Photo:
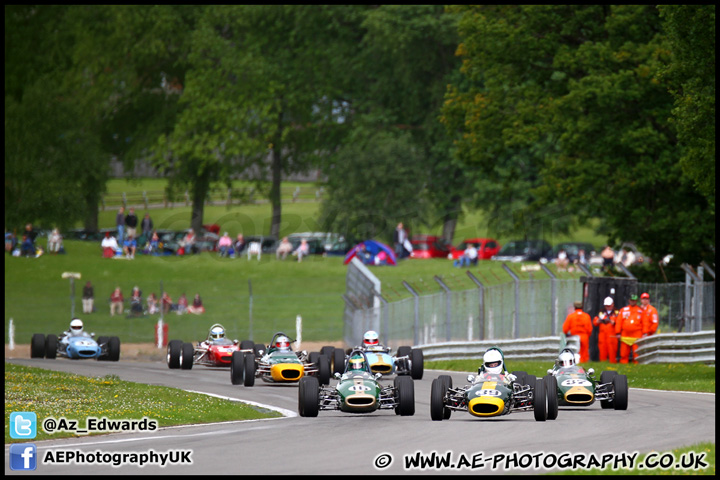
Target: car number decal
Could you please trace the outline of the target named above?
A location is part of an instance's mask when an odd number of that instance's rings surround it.
[[[584,379],[567,379],[563,381],[562,380],[561,386],[567,387],[580,386],[590,386],[593,384],[589,381]]]
[[[371,389],[370,387],[360,384],[355,384],[355,385],[348,387],[348,390],[355,392],[370,391]]]
[[[501,396],[501,392],[497,390],[493,389],[483,389],[476,391],[475,395],[478,396],[497,396],[497,397]]]

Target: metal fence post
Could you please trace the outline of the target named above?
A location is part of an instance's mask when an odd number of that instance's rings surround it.
[[[413,295],[414,299],[414,326],[413,339],[414,345],[419,345],[419,296],[417,292],[405,281],[401,282],[405,288]]]
[[[479,340],[484,340],[485,338],[484,334],[485,330],[484,299],[484,286],[469,270],[465,272],[471,280],[477,285],[479,292]]]
[[[515,302],[514,321],[513,328],[514,332],[513,334],[515,339],[519,338],[519,299],[520,294],[519,289],[519,278],[504,262],[502,267],[512,278],[514,281],[515,289]]]
[[[452,311],[451,302],[451,292],[448,286],[444,283],[440,277],[436,275],[433,279],[444,289],[446,296],[446,340],[449,341],[451,340],[451,309]]]
[[[557,278],[544,264],[540,263],[540,266],[543,270],[551,279],[551,304],[550,308],[551,316],[551,335],[554,336],[556,335],[558,319],[557,316],[557,301],[556,282]]]
[[[252,317],[253,301],[253,297],[251,280],[252,279],[248,278],[249,294],[249,338],[250,340],[254,340],[253,335],[253,322]]]
[[[388,315],[389,303],[380,293],[373,289],[373,294],[381,300],[382,306],[381,323],[382,341],[384,345],[388,345],[389,332]]]

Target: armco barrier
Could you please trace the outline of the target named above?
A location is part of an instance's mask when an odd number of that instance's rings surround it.
[[[449,342],[416,346],[415,348],[422,348],[425,360],[431,360],[475,359],[481,360],[484,352],[491,346],[496,346],[502,349],[506,360],[540,360],[552,362],[556,360],[561,347],[562,341],[560,336],[548,336],[550,337],[530,338],[511,340],[494,340],[475,342]],[[567,346],[577,352],[579,348],[579,337],[570,335],[567,339]]]
[[[692,333],[676,333],[658,334],[643,338],[637,341],[638,348],[637,353],[637,362],[643,364],[660,363],[698,363],[715,364],[715,331],[705,331]]]

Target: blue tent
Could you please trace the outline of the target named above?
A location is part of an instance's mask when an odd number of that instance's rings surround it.
[[[395,254],[390,247],[380,242],[373,240],[366,240],[361,242],[351,249],[345,257],[344,264],[348,264],[354,256],[358,256],[358,259],[367,265],[396,265],[396,258]]]

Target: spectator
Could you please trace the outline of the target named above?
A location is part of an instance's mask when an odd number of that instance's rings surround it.
[[[5,233],[5,251],[11,254],[15,248],[17,244],[17,239],[14,233],[15,232],[7,231]]]
[[[130,236],[137,238],[137,231],[138,219],[135,213],[134,208],[130,207],[128,214],[125,218],[124,221],[126,228],[125,234],[129,237]]]
[[[308,243],[306,239],[302,239],[300,244],[292,254],[293,256],[297,256],[298,258],[298,262],[302,262],[303,257],[308,255],[309,253],[309,247]]]
[[[232,247],[232,240],[229,235],[228,232],[224,232],[223,236],[219,239],[218,244],[218,248],[220,256],[224,257],[229,255],[229,252]]]
[[[396,256],[398,260],[406,257],[404,243],[408,238],[406,230],[405,230],[402,222],[399,222],[393,234],[393,239],[394,249]]]
[[[124,240],[125,216],[124,212],[124,208],[125,207],[121,206],[118,211],[116,218],[116,227],[118,232],[117,237],[118,244],[122,244]]]
[[[123,304],[124,300],[123,295],[119,286],[118,286],[111,295],[110,300],[110,313],[113,317],[115,313],[122,314],[123,312]]]
[[[146,236],[147,237],[149,237],[151,232],[153,232],[153,222],[149,214],[150,213],[145,213],[143,220],[141,222],[141,226],[142,234]]]
[[[245,241],[242,233],[238,234],[237,239],[234,244],[234,255],[239,256],[243,251],[245,247]]]
[[[289,242],[288,237],[284,237],[276,250],[276,258],[279,259],[282,257],[282,260],[285,260],[288,254],[292,252],[293,248],[291,242]]]
[[[593,325],[598,327],[598,339],[599,361],[604,361],[608,360],[611,364],[617,363],[618,340],[615,331],[618,313],[614,308],[614,300],[610,297],[606,297],[604,301],[604,310],[600,311],[597,316],[593,319]]]
[[[641,338],[643,333],[642,316],[642,311],[637,304],[637,294],[632,294],[629,300],[629,304],[620,310],[615,330],[620,339],[620,363],[624,364],[629,363],[631,351],[633,356],[633,363],[638,363],[635,357],[637,348],[636,341]]]
[[[569,264],[569,261],[567,253],[564,249],[560,249],[557,257],[555,261],[555,264],[557,268],[557,271],[566,271]],[[581,358],[581,362],[583,361]]]
[[[59,253],[64,252],[62,245],[62,237],[59,232],[58,228],[54,228],[48,238],[48,252],[56,254]]]
[[[589,361],[589,339],[592,332],[592,322],[590,316],[582,310],[583,305],[581,301],[576,301],[574,305],[575,310],[567,316],[563,326],[563,332],[567,335],[572,335],[580,337],[580,362],[584,363]]]
[[[601,251],[601,256],[603,260],[603,268],[608,271],[614,264],[615,254],[611,247],[608,245]]]
[[[579,265],[583,265],[587,266],[588,264],[589,263],[584,249],[579,249],[577,258],[572,262]]]
[[[134,286],[132,290],[131,297],[131,302],[130,306],[131,308],[130,313],[135,316],[139,316],[143,314],[142,301],[142,293],[138,286]]]
[[[173,302],[171,298],[167,292],[163,292],[161,301],[162,305],[163,313],[167,313],[173,310]]]
[[[26,234],[23,235],[21,245],[21,256],[31,257],[36,255],[36,251],[35,247],[30,235]]]
[[[641,294],[640,298],[641,302],[643,332],[642,337],[653,335],[657,332],[659,323],[658,310],[650,304],[650,295],[646,292]]]
[[[187,313],[188,309],[188,301],[185,293],[183,293],[179,298],[177,306],[176,313],[179,315]]]
[[[37,236],[37,232],[33,229],[33,227],[31,223],[27,223],[25,229],[25,233],[33,243],[33,245],[35,241]]]
[[[105,237],[101,243],[101,247],[103,251],[103,258],[113,258],[116,254],[116,253],[119,248],[117,241],[114,237],[110,235],[110,232],[106,232]]]
[[[133,235],[128,232],[127,238],[124,242],[123,251],[127,259],[134,259],[135,253],[136,253],[137,243]]]
[[[144,249],[143,250],[143,254],[149,254],[158,255],[159,247],[159,243],[160,241],[157,232],[152,232],[152,235],[149,237]]]
[[[194,298],[193,303],[188,308],[188,312],[190,313],[197,314],[201,314],[205,312],[204,306],[203,305],[202,300],[199,294],[196,294]]]
[[[383,265],[387,265],[388,256],[386,252],[384,250],[380,250],[377,255],[376,255],[374,260],[374,264],[379,266]]]
[[[467,247],[463,253],[458,259],[454,261],[453,265],[456,267],[470,266],[471,265],[476,266],[478,261],[478,253],[477,249],[474,244],[470,243]]]
[[[634,262],[635,264],[636,257],[633,251],[627,248],[622,250],[622,254],[620,260],[620,262],[626,267],[630,267]]]
[[[193,253],[197,253],[196,248],[196,238],[194,230],[191,227],[180,243],[183,249],[183,254]]]
[[[157,298],[156,294],[153,292],[148,296],[147,301],[147,310],[148,314],[155,314],[159,313],[158,299]]]
[[[82,298],[83,309],[83,313],[92,313],[94,309],[94,289],[90,281],[87,281],[85,286],[83,287]]]

